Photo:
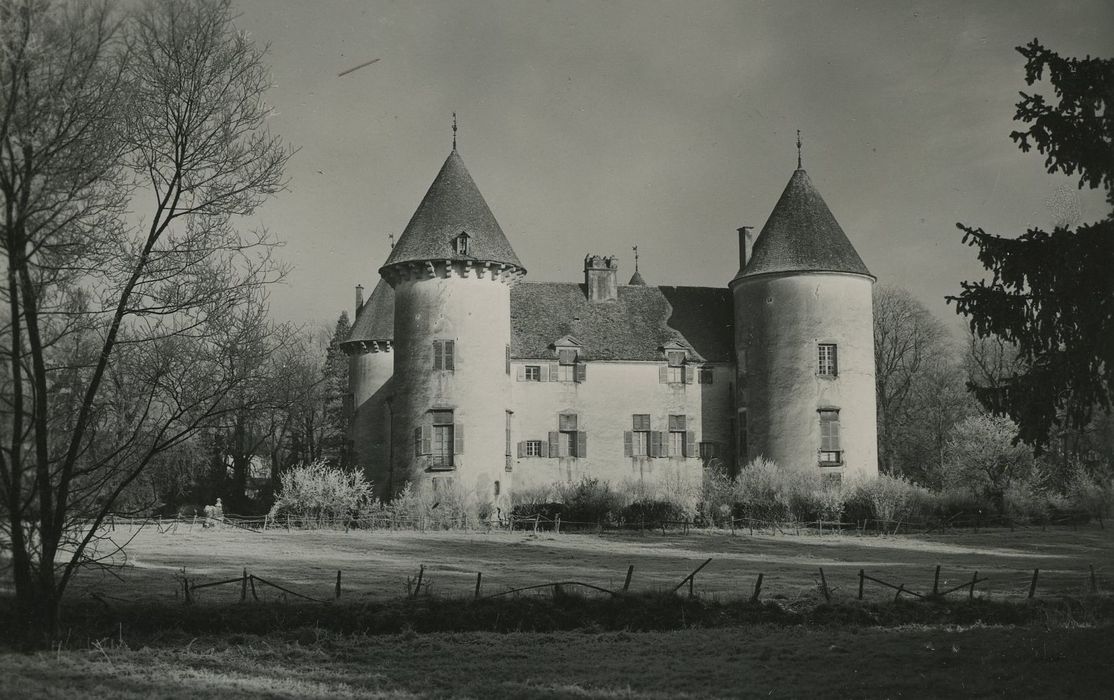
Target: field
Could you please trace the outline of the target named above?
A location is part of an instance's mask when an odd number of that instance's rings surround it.
[[[682,622],[662,632],[603,627],[589,620],[575,630],[552,632],[417,632],[340,634],[324,614],[335,606],[301,602],[272,588],[257,586],[261,602],[238,603],[242,587],[234,583],[195,591],[192,619],[245,617],[255,610],[297,621],[256,634],[155,625],[157,634],[114,623],[99,635],[69,638],[57,651],[26,655],[0,652],[0,670],[8,697],[410,697],[672,698],[677,697],[1105,697],[1113,680],[1114,632],[1107,617],[1048,615],[1025,603],[1034,568],[1040,571],[1036,598],[1041,601],[1087,598],[1092,564],[1103,600],[1114,587],[1114,536],[1098,527],[1000,530],[925,536],[754,535],[704,532],[607,535],[483,532],[250,531],[179,524],[176,529],[116,527],[114,538],[131,543],[115,572],[83,572],[70,593],[71,601],[97,611],[152,605],[172,619],[182,608],[181,571],[195,584],[237,577],[243,570],[313,598],[332,599],[338,569],[343,571],[340,615],[401,599],[421,566],[436,605],[456,605],[449,598],[471,598],[480,571],[484,596],[528,585],[574,580],[608,588],[621,588],[629,565],[634,565],[632,592],[668,591],[708,557],[713,561],[697,575],[694,592],[701,601],[726,601],[750,597],[757,573],[764,574],[762,599],[803,608],[820,605],[819,568],[823,567],[836,606],[856,607],[858,571],[923,592],[931,590],[935,565],[942,565],[941,589],[969,581],[975,570],[990,580],[979,586],[980,605],[1009,600],[1038,614],[1019,627],[981,623],[878,626],[859,624],[736,624],[698,629]],[[892,608],[893,590],[867,583],[868,603]],[[957,608],[965,607],[966,591],[951,595]],[[493,601],[478,614],[501,614]]]
[[[341,571],[344,598],[394,599],[406,594],[406,583],[423,565],[432,596],[472,596],[477,572],[481,572],[484,594],[537,584],[574,580],[612,589],[622,586],[629,564],[634,566],[631,591],[669,591],[707,558],[714,560],[696,577],[695,594],[725,598],[750,596],[758,572],[764,574],[763,596],[795,599],[817,595],[820,567],[836,597],[857,596],[858,571],[921,592],[931,591],[935,566],[941,565],[941,590],[969,581],[975,571],[989,580],[978,587],[980,594],[998,598],[1022,598],[1027,595],[1034,569],[1039,569],[1038,594],[1081,594],[1090,587],[1089,567],[1094,565],[1099,582],[1114,590],[1114,532],[1096,527],[1002,530],[924,536],[758,535],[721,533],[596,535],[539,533],[292,530],[250,531],[232,527],[208,528],[181,523],[173,530],[161,532],[153,524],[138,530],[119,526],[113,534],[117,542],[130,541],[123,570],[87,573],[76,579],[74,596],[95,592],[108,599],[174,602],[181,594],[177,577],[183,569],[193,583],[229,579],[244,570],[314,598],[332,597],[337,569]],[[240,588],[232,585],[199,592],[202,600],[238,600]],[[867,598],[893,598],[893,591],[868,582],[864,593]]]

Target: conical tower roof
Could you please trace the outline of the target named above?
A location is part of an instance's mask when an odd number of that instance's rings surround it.
[[[385,280],[380,279],[370,296],[361,308],[357,311],[356,318],[346,342],[359,342],[393,340],[394,328],[394,290]]]
[[[627,285],[634,286],[646,286],[645,282],[639,271],[636,270],[630,279]]]
[[[803,169],[796,169],[756,241],[746,267],[736,275],[735,280],[770,273],[821,271],[857,274],[871,276],[869,271]]]
[[[522,267],[520,262],[455,148],[448,157],[386,261],[384,268],[397,263],[435,260],[471,260],[497,262]],[[456,253],[453,241],[462,233],[469,234],[467,253]]]

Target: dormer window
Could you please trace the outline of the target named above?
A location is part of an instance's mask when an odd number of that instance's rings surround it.
[[[667,365],[659,367],[659,383],[679,384],[696,383],[695,366],[687,365],[687,350],[678,343],[672,342],[662,348]]]
[[[470,246],[470,237],[467,233],[462,231],[454,240],[453,245],[455,254],[460,255],[471,255]]]
[[[582,344],[572,336],[566,335],[556,341],[552,346],[557,356],[557,363],[551,364],[549,369],[550,381],[573,382],[584,382],[586,378],[586,366],[580,355]]]

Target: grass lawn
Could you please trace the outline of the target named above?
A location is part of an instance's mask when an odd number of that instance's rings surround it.
[[[227,697],[533,697],[537,698],[830,697],[1106,697],[1113,682],[1114,635],[1109,628],[1058,629],[985,627],[937,629],[916,627],[894,628],[753,627],[650,633],[608,632],[413,634],[343,637],[308,629],[286,635],[166,639],[158,645],[131,650],[110,639],[84,650],[29,655],[0,654],[5,697],[66,698]]]
[[[578,580],[609,588],[621,587],[629,564],[635,566],[632,591],[670,590],[706,558],[714,559],[696,578],[695,594],[724,599],[750,595],[757,573],[764,573],[763,597],[815,598],[821,566],[837,599],[857,596],[858,571],[922,592],[931,591],[935,565],[942,565],[941,589],[969,581],[975,571],[990,580],[978,589],[988,597],[1018,599],[1026,596],[1034,569],[1040,569],[1037,595],[1077,595],[1089,589],[1089,566],[1094,565],[1101,588],[1114,590],[1114,531],[1097,527],[1007,530],[1003,529],[924,536],[758,535],[700,532],[688,534],[575,534],[483,532],[285,531],[252,532],[232,527],[209,529],[183,524],[162,533],[153,524],[143,528],[119,527],[112,534],[119,543],[133,537],[114,574],[89,570],[76,577],[70,596],[79,598],[94,593],[108,600],[175,602],[182,595],[176,577],[183,568],[193,583],[237,577],[243,569],[312,597],[332,598],[337,570],[343,570],[343,595],[346,600],[398,598],[406,593],[406,577],[415,577],[422,564],[433,596],[471,596],[477,572],[483,572],[483,592],[489,594],[515,587],[566,580]],[[237,601],[240,587],[232,585],[198,591],[199,602]],[[893,591],[867,582],[866,598],[893,598]],[[279,592],[260,587],[260,595],[274,597]]]

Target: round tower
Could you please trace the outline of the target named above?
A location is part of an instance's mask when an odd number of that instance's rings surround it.
[[[349,358],[349,388],[351,400],[349,435],[355,465],[363,469],[379,497],[385,497],[393,491],[393,475],[391,470],[390,413],[388,400],[394,360],[393,344],[394,306],[394,292],[382,278],[365,303],[358,295],[355,320],[348,339],[340,346]]]
[[[406,482],[435,491],[453,488],[475,504],[502,502],[499,496],[509,492],[511,398],[510,355],[510,286],[526,273],[454,147],[380,272],[394,292],[394,370],[391,385],[391,413],[394,475],[393,488],[397,490]]]
[[[762,456],[785,468],[812,470],[837,481],[877,475],[877,442],[872,297],[873,278],[803,169],[797,167],[755,243],[749,261],[746,255],[745,231],[740,231],[740,271],[729,285],[734,297],[737,364],[737,428],[740,463]]]

